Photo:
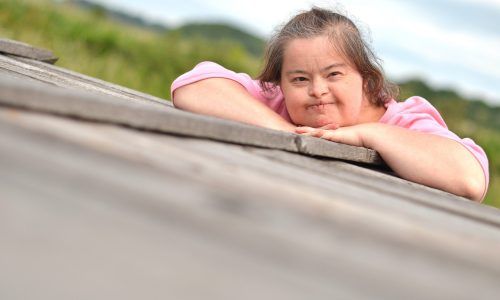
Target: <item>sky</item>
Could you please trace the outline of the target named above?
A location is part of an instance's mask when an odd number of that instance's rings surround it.
[[[269,37],[276,28],[298,12],[309,9],[312,5],[335,9],[346,14],[356,23],[381,61],[385,71],[390,79],[397,82],[410,78],[419,77],[435,88],[451,88],[468,97],[479,98],[500,107],[500,0],[342,0],[338,1],[316,0],[294,0],[280,1],[258,0],[245,1],[225,0],[95,0],[95,1],[125,10],[150,20],[175,26],[194,21],[221,21],[233,24],[263,38]]]

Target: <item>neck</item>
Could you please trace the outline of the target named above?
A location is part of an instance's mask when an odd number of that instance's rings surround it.
[[[360,116],[359,123],[361,123],[378,122],[386,112],[386,108],[383,106],[377,106],[371,103],[363,110],[365,112]]]

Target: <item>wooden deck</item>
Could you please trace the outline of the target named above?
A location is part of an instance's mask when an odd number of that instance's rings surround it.
[[[176,110],[166,101],[29,58],[17,56],[0,48],[0,140],[0,295],[2,299],[402,299],[497,299],[500,292],[500,213],[497,209],[394,177],[374,151],[256,127]]]

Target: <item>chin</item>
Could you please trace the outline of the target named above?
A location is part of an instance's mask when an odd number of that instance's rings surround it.
[[[336,123],[332,120],[318,120],[313,123],[313,126],[310,125],[310,127],[319,128],[319,127],[323,127],[330,124],[332,124]]]

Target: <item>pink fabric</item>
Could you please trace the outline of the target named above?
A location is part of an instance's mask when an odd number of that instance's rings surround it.
[[[420,132],[433,134],[452,139],[458,142],[466,148],[476,159],[480,164],[482,168],[486,183],[482,198],[484,198],[488,188],[489,182],[489,175],[488,160],[486,154],[483,149],[479,146],[470,138],[460,138],[454,133],[450,131],[439,113],[427,100],[421,97],[413,96],[402,102],[397,102],[392,100],[386,104],[387,111],[378,122],[401,127]]]
[[[483,198],[487,190],[489,182],[489,178],[488,159],[483,149],[472,140],[468,138],[461,139],[457,135],[450,131],[437,110],[426,100],[420,97],[414,96],[403,102],[397,102],[393,100],[386,104],[387,111],[379,121],[382,123],[401,127],[420,132],[434,134],[455,140],[464,146],[477,159],[481,166],[485,177],[486,187]],[[258,81],[252,79],[249,75],[242,73],[236,73],[212,62],[202,62],[193,69],[177,78],[172,84],[171,89],[172,93],[171,98],[175,102],[174,93],[176,88],[201,80],[211,78],[225,78],[233,80],[244,86],[253,97],[262,102],[287,120],[291,121],[285,105],[285,101],[280,89],[277,87],[273,93],[264,92]]]
[[[249,93],[256,99],[262,102],[279,114],[287,121],[291,122],[288,112],[286,108],[283,96],[280,89],[276,88],[273,92],[264,92],[258,80],[254,80],[248,75],[244,73],[236,73],[212,62],[201,62],[192,70],[180,76],[172,83],[171,90],[171,98],[175,107],[175,100],[174,93],[176,88],[208,78],[224,78],[233,80],[239,83],[246,88]]]

